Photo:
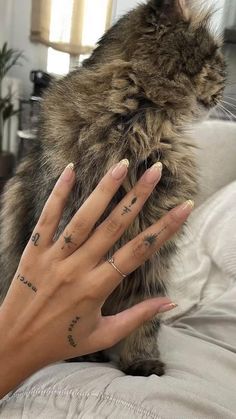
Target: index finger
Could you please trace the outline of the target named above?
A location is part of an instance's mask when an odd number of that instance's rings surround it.
[[[46,246],[51,244],[64,210],[69,195],[75,183],[75,178],[74,164],[70,163],[59,178],[48,199],[44,207],[40,217],[32,235],[32,240],[35,246],[38,246],[40,243]],[[111,168],[101,180],[98,185],[74,216],[67,227],[73,230],[78,228],[79,221],[83,218],[88,226],[86,233],[88,235],[93,226],[100,217],[104,211],[114,195],[116,193],[127,174],[129,163],[130,162],[126,159]],[[92,211],[88,211],[88,207],[92,207]],[[61,245],[56,242],[56,246]],[[77,241],[79,248],[80,243]]]
[[[74,185],[75,179],[74,164],[70,163],[65,169],[59,178],[50,195],[45,205],[34,230],[32,234],[31,240],[36,247],[42,244],[45,246],[51,244],[62,215],[66,202],[71,191]]]

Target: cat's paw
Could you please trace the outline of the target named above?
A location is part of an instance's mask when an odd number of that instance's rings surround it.
[[[121,369],[125,374],[135,376],[145,376],[145,377],[149,376],[153,374],[160,376],[164,375],[165,371],[165,364],[158,359],[159,358],[153,359],[142,360],[134,361],[132,364],[127,367],[122,367],[122,365],[120,365]]]

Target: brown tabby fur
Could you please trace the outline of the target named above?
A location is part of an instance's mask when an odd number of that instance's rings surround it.
[[[102,177],[113,164],[127,157],[131,162],[128,179],[117,193],[102,219],[106,217],[110,211],[134,184],[147,167],[159,160],[163,163],[163,175],[160,183],[134,222],[111,250],[110,254],[148,227],[173,207],[193,197],[196,191],[196,167],[193,156],[191,142],[188,138],[187,128],[207,110],[214,106],[220,98],[224,87],[225,69],[219,43],[210,33],[208,28],[209,12],[199,14],[182,0],[153,0],[141,5],[118,21],[105,35],[92,55],[81,68],[73,72],[50,88],[44,99],[40,132],[40,146],[22,162],[15,176],[7,185],[1,215],[1,227],[0,250],[1,255],[0,292],[3,300],[17,267],[20,256],[46,200],[58,177],[69,162],[76,162],[77,183],[58,230],[59,234]],[[172,256],[176,249],[176,239],[172,239],[146,264],[128,277],[110,297],[103,308],[104,315],[116,313],[146,298],[166,294],[169,267]],[[147,322],[121,344],[119,366],[124,372],[134,375],[164,374],[164,366],[160,359],[157,343],[158,320]]]

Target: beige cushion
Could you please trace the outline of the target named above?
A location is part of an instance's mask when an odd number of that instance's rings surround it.
[[[200,149],[196,150],[198,162],[200,167],[200,192],[196,202],[197,205],[203,202],[207,198],[224,186],[236,179],[236,123],[225,121],[216,121],[210,120],[196,126],[196,128],[192,134],[196,144]]]

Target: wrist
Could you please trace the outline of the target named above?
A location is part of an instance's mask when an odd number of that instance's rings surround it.
[[[4,315],[4,312],[1,306],[0,313],[0,399],[1,399],[12,390],[27,378],[45,365],[37,359],[35,351],[30,344],[24,345],[21,338],[9,332],[11,325]]]

